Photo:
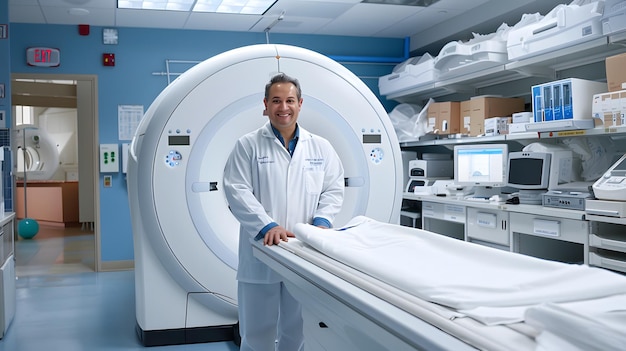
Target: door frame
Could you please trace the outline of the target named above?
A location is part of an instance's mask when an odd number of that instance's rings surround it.
[[[93,156],[91,164],[84,168],[93,181],[93,194],[86,194],[88,203],[89,196],[93,199],[94,225],[94,271],[102,271],[102,265],[100,247],[100,197],[98,165],[98,125],[99,121],[98,108],[98,88],[97,75],[63,74],[39,74],[11,73],[11,80],[21,79],[39,80],[72,80],[77,82],[76,88],[77,92],[76,102],[77,116],[91,116],[86,127],[81,129],[85,132],[91,134],[91,151]],[[15,121],[13,117],[11,129],[15,129]]]

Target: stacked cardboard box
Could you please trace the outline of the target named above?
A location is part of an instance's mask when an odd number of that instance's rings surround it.
[[[626,88],[622,87],[622,84],[626,83],[626,69],[623,68],[626,67],[626,53],[606,58],[605,62],[608,87],[608,92],[615,92],[620,91],[626,89]]]
[[[461,132],[474,136],[480,135],[485,133],[485,119],[496,117],[509,117],[514,113],[524,111],[524,98],[518,98],[484,97],[474,97],[464,104],[464,108],[469,107],[469,123],[463,122],[464,130]],[[470,129],[466,129],[468,125]],[[462,113],[465,115],[465,111]]]
[[[428,108],[428,121],[429,129],[438,134],[455,134],[460,133],[460,102],[432,102]]]

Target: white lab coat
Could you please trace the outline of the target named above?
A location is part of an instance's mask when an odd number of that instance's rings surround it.
[[[292,157],[272,132],[271,124],[267,122],[265,126],[244,136],[238,140],[226,164],[224,175],[224,191],[232,213],[240,223],[238,281],[250,283],[276,283],[282,279],[268,267],[253,256],[250,239],[258,235],[259,231],[271,222],[275,222],[291,231],[296,223],[312,223],[313,217],[323,217],[331,223],[342,206],[344,191],[344,173],[342,164],[336,152],[328,141],[299,127],[299,139]]]

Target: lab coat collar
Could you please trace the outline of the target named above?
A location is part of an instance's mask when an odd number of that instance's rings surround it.
[[[298,124],[297,134],[299,138],[299,142],[310,139],[312,137],[310,132],[303,128]],[[276,137],[273,131],[273,128],[270,122],[268,120],[265,125],[263,129],[263,136],[270,138],[276,138]]]

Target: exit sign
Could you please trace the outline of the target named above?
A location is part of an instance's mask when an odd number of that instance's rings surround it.
[[[26,54],[27,60],[27,64],[31,66],[46,67],[56,67],[60,65],[60,53],[59,49],[54,48],[38,47],[32,47],[27,49]]]

